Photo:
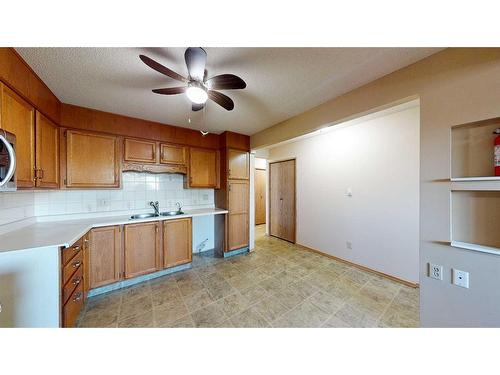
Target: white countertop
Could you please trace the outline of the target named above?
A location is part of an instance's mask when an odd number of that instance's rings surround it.
[[[162,216],[143,219],[138,219],[130,220],[130,215],[92,217],[83,219],[58,221],[49,221],[37,222],[13,231],[8,232],[0,236],[0,252],[4,252],[27,249],[40,248],[50,246],[70,246],[91,229],[97,227],[137,223],[155,221],[169,220],[190,217],[225,214],[229,211],[216,208],[205,208],[203,209],[184,210],[184,215],[170,216]]]

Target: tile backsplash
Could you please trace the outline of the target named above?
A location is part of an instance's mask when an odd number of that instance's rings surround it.
[[[21,191],[0,193],[0,225],[6,224],[35,216],[110,212],[115,211],[131,211],[149,209],[148,201],[159,201],[161,210],[175,209],[175,203],[179,202],[187,208],[214,207],[214,189],[183,189],[183,176],[179,174],[160,174],[156,175],[143,173],[125,172],[122,177],[122,189],[118,190],[53,190]]]

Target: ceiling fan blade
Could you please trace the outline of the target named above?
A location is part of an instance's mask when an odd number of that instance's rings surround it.
[[[197,80],[201,82],[203,81],[205,68],[207,57],[206,51],[200,47],[195,48],[190,47],[185,50],[185,59],[189,74],[191,78]]]
[[[219,75],[209,78],[206,83],[210,89],[219,90],[238,89],[242,89],[246,88],[246,83],[239,77],[235,75],[231,74],[223,74]]]
[[[205,103],[198,104],[196,103],[192,103],[192,111],[198,111],[204,108],[205,104]]]
[[[182,82],[187,82],[187,79],[179,74],[173,71],[152,59],[144,55],[139,55],[140,59],[147,65],[158,72],[163,74],[169,77]]]
[[[234,103],[231,98],[219,92],[211,90],[208,90],[208,97],[215,102],[220,105],[224,108],[229,111],[233,109],[234,107]]]
[[[154,89],[152,90],[154,93],[166,95],[171,95],[184,93],[186,91],[187,87],[172,87],[170,88]]]

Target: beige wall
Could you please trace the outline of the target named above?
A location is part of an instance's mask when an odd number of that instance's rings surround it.
[[[283,141],[312,131],[330,123],[340,122],[409,98],[419,97],[421,105],[420,162],[420,272],[421,296],[421,326],[500,326],[500,256],[475,252],[451,247],[441,241],[450,241],[450,128],[456,125],[500,116],[500,49],[481,49],[461,48],[446,50],[323,104],[304,113],[256,134],[251,137],[251,145],[253,149]],[[451,267],[470,272],[470,289],[465,289],[451,285]],[[444,273],[443,282],[427,278],[427,261],[443,265]],[[500,184],[496,184],[495,189],[500,190]]]
[[[346,123],[337,128],[333,127],[307,138],[280,145],[269,150],[269,161],[296,158],[296,171],[297,243],[413,283],[419,283],[419,106],[416,100],[410,108],[399,106],[388,113],[378,113],[376,117],[352,124]],[[351,242],[351,249],[346,245]]]

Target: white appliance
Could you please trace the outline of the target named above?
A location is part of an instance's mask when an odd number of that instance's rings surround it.
[[[15,135],[4,130],[0,129],[0,191],[14,191],[17,189],[16,170],[16,156],[15,149],[16,139]]]

